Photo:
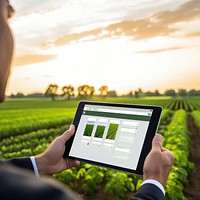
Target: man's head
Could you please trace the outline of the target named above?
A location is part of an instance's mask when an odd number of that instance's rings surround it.
[[[9,5],[8,6],[8,18],[12,17],[13,16],[15,12],[13,8],[10,4],[8,0],[7,1]]]
[[[5,93],[8,80],[10,72],[11,64],[13,53],[13,48],[14,46],[12,34],[7,21],[9,17],[11,17],[12,16],[14,11],[10,5],[8,0],[0,0],[0,102],[2,102],[3,101],[5,97]]]

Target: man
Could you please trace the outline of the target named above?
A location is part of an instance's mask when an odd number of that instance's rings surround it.
[[[63,158],[63,154],[65,149],[65,143],[74,133],[75,129],[73,125],[68,130],[50,144],[46,151],[39,155],[30,158],[12,159],[8,161],[0,161],[0,189],[1,199],[6,200],[21,200],[25,199],[32,200],[58,200],[79,199],[79,196],[66,187],[64,188],[56,182],[42,178],[37,178],[38,176],[53,174],[75,166],[79,166],[79,162]],[[173,163],[174,158],[172,153],[162,147],[162,135],[157,134],[153,140],[152,149],[145,161],[144,168],[144,177],[143,175],[144,182],[135,195],[130,200],[141,200],[146,199],[153,200],[164,200],[164,187]],[[0,102],[4,101],[6,87],[9,76],[13,51],[13,39],[7,20],[12,10],[7,0],[0,0]]]

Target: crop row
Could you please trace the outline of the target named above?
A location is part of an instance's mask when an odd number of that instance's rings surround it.
[[[164,107],[169,109],[172,110],[176,110],[183,109],[190,112],[194,110],[200,110],[200,106],[199,102],[195,99],[189,98],[191,99],[183,98],[174,98],[170,100]]]
[[[55,109],[41,109],[13,110],[3,110],[1,111],[0,120],[0,140],[7,137],[19,135],[33,131],[40,130],[38,129],[52,128],[56,128],[56,127],[71,123],[74,113],[74,109],[57,109],[53,108]]]
[[[167,129],[168,130],[164,132],[164,141],[163,145],[168,149],[172,151],[175,157],[175,160],[166,185],[166,198],[171,200],[175,199],[180,200],[184,200],[185,198],[183,192],[184,184],[188,183],[187,182],[189,173],[190,173],[194,166],[193,163],[189,162],[189,158],[190,144],[189,134],[187,122],[187,114],[185,110],[179,110],[175,112],[175,113],[170,124],[168,125]]]
[[[62,134],[69,126],[68,127],[67,125],[60,128],[52,129],[43,129],[38,131],[34,131],[29,133],[13,137],[12,135],[10,138],[3,139],[0,143],[0,157],[7,159],[15,157],[23,157],[35,155],[40,153],[44,151],[51,142],[52,141],[58,136]]]
[[[168,109],[163,109],[162,114],[160,121],[159,129],[163,127],[164,126],[168,125],[170,123],[171,119],[172,116],[174,112]]]
[[[200,133],[200,111],[193,111],[191,114],[191,115],[194,120],[194,122]]]

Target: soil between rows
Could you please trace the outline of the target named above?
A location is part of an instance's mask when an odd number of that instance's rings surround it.
[[[194,163],[195,167],[194,170],[189,177],[189,180],[187,185],[185,186],[184,191],[185,196],[189,199],[187,200],[200,200],[200,133],[196,127],[193,120],[191,116],[189,116],[188,119],[189,130],[191,133],[190,137],[191,141],[190,157],[190,161]]]

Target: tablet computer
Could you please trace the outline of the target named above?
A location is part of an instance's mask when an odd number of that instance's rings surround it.
[[[67,142],[64,157],[80,160],[80,161],[111,168],[123,171],[142,175],[144,162],[147,155],[151,149],[152,144],[152,140],[156,133],[162,111],[162,107],[156,106],[138,105],[113,103],[95,102],[81,101],[78,105],[76,113],[73,122],[76,128],[75,134]]]

